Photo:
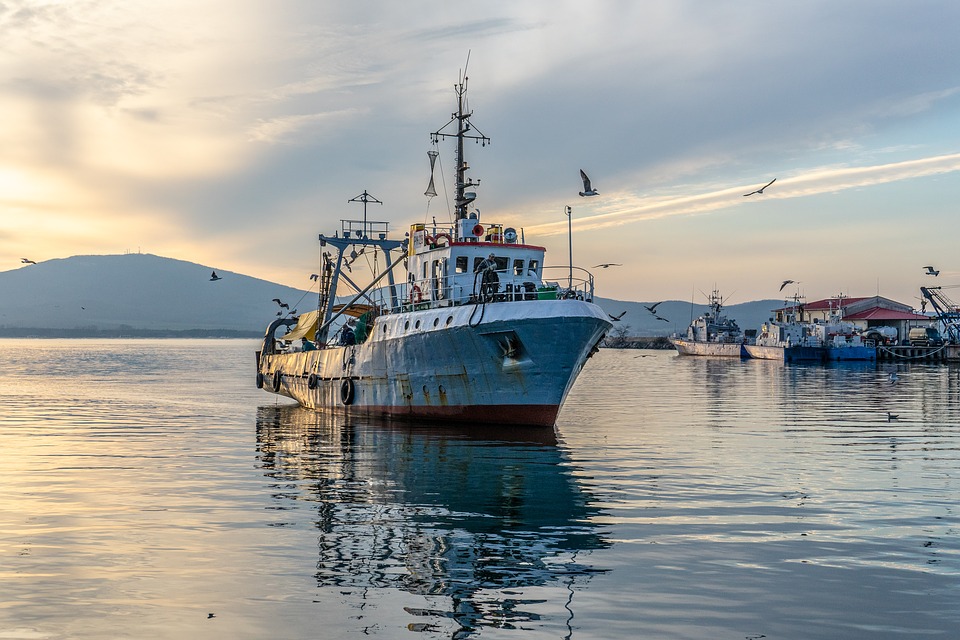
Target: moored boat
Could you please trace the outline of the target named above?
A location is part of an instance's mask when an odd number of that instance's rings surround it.
[[[742,332],[735,320],[722,314],[723,300],[718,291],[714,290],[709,297],[709,308],[705,313],[697,318],[689,325],[686,337],[675,336],[668,338],[680,355],[742,357],[746,357],[746,353],[743,349],[744,339]]]
[[[364,205],[364,220],[344,220],[333,237],[321,235],[322,260],[317,310],[295,317],[280,317],[269,325],[258,358],[257,384],[268,391],[294,399],[307,408],[344,410],[347,414],[521,425],[553,425],[575,378],[613,324],[593,301],[594,281],[591,273],[565,265],[552,281],[544,264],[545,247],[526,243],[521,233],[503,223],[483,221],[474,205],[478,183],[468,179],[463,147],[465,140],[490,141],[470,124],[472,113],[466,109],[466,80],[456,85],[458,109],[446,125],[431,135],[434,144],[447,137],[456,141],[456,199],[451,224],[413,224],[406,240],[389,239],[389,223],[367,221],[366,204],[379,201],[366,192],[354,199]],[[365,287],[357,286],[344,271],[364,252],[380,268]],[[346,300],[337,296],[343,284],[359,292]],[[289,331],[276,335],[281,326]]]
[[[876,348],[866,344],[852,323],[842,321],[841,313],[832,314],[826,322],[802,322],[803,305],[798,296],[792,306],[785,307],[780,321],[770,320],[762,325],[753,344],[744,345],[744,349],[750,358],[782,360],[790,362],[876,361]]]

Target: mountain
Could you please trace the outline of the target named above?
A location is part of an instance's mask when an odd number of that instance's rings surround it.
[[[261,334],[279,309],[272,298],[279,298],[294,308],[300,303],[304,309],[316,306],[316,294],[228,271],[217,271],[222,280],[210,281],[212,267],[148,254],[90,255],[51,260],[0,273],[0,332],[10,335],[23,328],[65,330],[86,335],[121,329],[183,331],[190,330],[240,332],[251,335]]]
[[[106,331],[126,335],[154,331],[240,332],[244,335],[261,335],[278,310],[272,299],[278,298],[301,311],[316,307],[316,294],[228,271],[217,271],[222,280],[210,281],[211,267],[155,255],[138,253],[121,255],[90,255],[51,260],[0,273],[0,335],[22,335],[25,329],[44,329],[43,335],[99,335]],[[656,308],[657,315],[670,321],[659,321],[639,302],[599,298],[594,301],[611,316],[626,312],[616,327],[629,327],[628,336],[656,336],[685,331],[690,320],[707,310],[707,305],[678,301],[664,301]],[[736,304],[724,309],[745,329],[756,328],[770,317],[770,310],[783,305],[778,299]]]

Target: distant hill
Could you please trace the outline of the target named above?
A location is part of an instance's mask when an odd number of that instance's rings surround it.
[[[195,334],[261,335],[278,308],[271,298],[279,298],[294,308],[302,300],[304,309],[316,306],[314,294],[233,272],[217,270],[221,280],[210,282],[211,267],[149,254],[90,255],[51,260],[0,273],[0,335],[23,335],[23,328],[52,330],[35,335],[99,335],[119,331],[127,335],[160,331],[191,331]]]
[[[301,311],[316,307],[316,294],[232,272],[218,270],[220,281],[210,282],[211,267],[149,254],[90,255],[51,260],[0,273],[0,336],[41,335],[73,337],[109,335],[206,335],[249,336],[262,335],[269,320],[275,317],[278,307],[271,299],[278,298]],[[647,303],[599,298],[595,301],[611,316],[626,311],[618,326],[630,326],[629,336],[656,336],[685,331],[690,320],[708,307],[680,301],[666,301],[657,306],[657,314],[670,322],[659,321],[643,307]],[[757,328],[782,301],[768,300],[728,306],[726,310],[744,329]]]

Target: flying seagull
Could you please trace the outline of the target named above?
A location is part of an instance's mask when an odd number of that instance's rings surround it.
[[[222,279],[221,277],[216,274],[215,270],[213,270],[211,276],[209,280],[212,281],[216,281]]]
[[[622,311],[619,315],[615,316],[611,314],[608,313],[608,315],[612,321],[617,322],[619,322],[622,318],[625,315],[626,311]]]
[[[21,258],[21,263],[26,264],[36,264],[36,262],[27,258]]]
[[[313,281],[317,281],[319,277],[319,274],[311,274],[310,276],[310,280]]]
[[[899,379],[899,375],[895,372],[891,372],[889,375],[889,383],[891,384],[895,384]]]
[[[670,322],[668,319],[661,317],[655,314],[655,318],[658,320],[666,322]]]
[[[788,279],[783,281],[778,291],[782,291],[788,284],[799,284],[799,282],[791,280]]]
[[[756,194],[763,194],[764,190],[775,182],[777,178],[775,178],[762,187],[749,193],[744,194],[743,193],[744,197],[750,196]]]
[[[586,173],[581,169],[580,172],[583,184],[583,191],[579,192],[579,195],[583,197],[594,196],[599,195],[597,191],[592,188],[590,180]]]
[[[644,305],[647,310],[651,313],[655,315],[656,315],[656,309],[661,303],[662,305],[662,301],[658,302],[657,302],[652,305]]]
[[[618,263],[604,263],[596,265],[595,264],[593,268],[604,268],[604,269],[608,268],[612,266],[622,266],[622,264]]]
[[[939,270],[935,270],[932,266],[925,266],[924,269],[926,269],[926,273],[927,275],[938,276],[940,272]]]

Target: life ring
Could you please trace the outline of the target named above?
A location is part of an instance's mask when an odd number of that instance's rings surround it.
[[[421,288],[417,285],[412,285],[410,292],[410,300],[411,304],[421,304],[423,297]]]
[[[447,245],[449,245],[453,242],[451,236],[447,233],[438,233],[434,238],[434,244],[438,244],[440,242],[441,238],[445,238],[447,241]]]
[[[474,236],[479,237],[483,235],[484,233],[484,228],[481,224],[477,224],[473,227],[472,232]]]
[[[318,376],[314,373],[312,373],[308,376],[307,385],[309,389],[315,389],[318,385]]]
[[[343,405],[348,406],[354,403],[355,389],[354,384],[352,379],[348,378],[342,381],[340,389],[340,400]]]
[[[282,373],[279,369],[273,373],[272,388],[275,393],[279,393],[281,386],[281,379]]]
[[[256,386],[259,390],[263,388],[264,381],[264,377],[262,373],[258,371],[256,378]]]

